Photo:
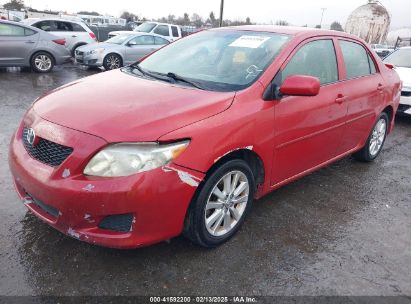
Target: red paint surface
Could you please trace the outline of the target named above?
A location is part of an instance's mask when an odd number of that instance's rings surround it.
[[[71,83],[44,96],[28,112],[12,140],[10,148],[10,167],[14,177],[17,191],[22,198],[28,193],[61,211],[62,215],[54,219],[30,202],[26,206],[43,220],[62,232],[91,243],[118,248],[131,248],[150,244],[179,235],[182,230],[187,209],[197,188],[187,184],[179,177],[178,172],[187,172],[200,181],[223,155],[239,149],[250,149],[263,161],[265,180],[258,193],[258,198],[278,187],[359,149],[363,146],[378,115],[387,107],[391,107],[395,114],[399,103],[400,81],[397,74],[386,66],[364,43],[347,34],[323,31],[265,27],[251,27],[242,29],[283,32],[294,36],[261,78],[247,89],[234,93],[207,92],[134,77],[118,71],[107,72]],[[324,37],[334,39],[339,69],[339,81],[322,87],[317,96],[289,96],[279,100],[263,101],[264,92],[278,71],[284,67],[296,51],[307,42]],[[162,168],[121,178],[93,178],[82,175],[84,167],[94,154],[109,143],[129,141],[169,141],[190,138],[192,143],[171,165],[172,169]],[[59,167],[53,168],[39,162],[29,156],[22,144],[22,129],[24,125],[34,128],[38,136],[75,148],[74,152]],[[378,74],[351,80],[345,80],[345,68],[338,42],[338,37],[359,42],[368,49],[378,68]],[[135,217],[132,232],[117,233],[97,228],[98,223],[105,215],[133,213]],[[70,176],[62,177],[66,168],[70,169]],[[83,190],[92,184],[91,191]]]

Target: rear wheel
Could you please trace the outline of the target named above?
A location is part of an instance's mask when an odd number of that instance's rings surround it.
[[[377,158],[380,153],[385,142],[386,136],[387,135],[389,119],[387,114],[383,111],[378,118],[370,134],[364,147],[359,151],[354,154],[354,157],[358,160],[368,162],[372,161]]]
[[[103,65],[106,70],[111,70],[116,69],[122,67],[122,60],[120,56],[112,53],[113,54],[109,54],[104,58]]]
[[[44,73],[50,72],[53,69],[54,65],[54,59],[49,53],[45,52],[38,52],[33,55],[31,61],[31,67],[35,72]]]
[[[232,160],[225,163],[215,170],[207,179],[197,195],[194,199],[189,209],[185,225],[184,235],[197,244],[206,247],[215,247],[227,241],[238,231],[251,207],[254,195],[255,184],[253,175],[251,169],[245,161],[241,160]]]

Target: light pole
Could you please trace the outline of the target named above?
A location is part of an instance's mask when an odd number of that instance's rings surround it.
[[[322,25],[324,13],[326,9],[327,8],[321,8],[322,11],[320,23],[320,28],[322,28]]]
[[[219,26],[222,27],[223,23],[223,16],[224,4],[224,0],[221,0],[220,11],[220,15]]]

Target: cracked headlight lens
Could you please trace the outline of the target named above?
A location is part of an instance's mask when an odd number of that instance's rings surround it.
[[[137,173],[151,170],[163,166],[179,156],[187,147],[189,143],[189,140],[170,144],[146,143],[122,143],[110,145],[97,153],[88,163],[83,172],[85,175],[107,177],[111,177],[128,176]]]

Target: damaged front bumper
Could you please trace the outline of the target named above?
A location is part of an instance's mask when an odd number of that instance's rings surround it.
[[[32,113],[26,118],[17,131],[11,142],[9,156],[9,162],[17,192],[29,210],[49,225],[64,233],[80,240],[99,245],[116,248],[133,248],[151,244],[174,237],[180,234],[183,228],[185,214],[198,185],[205,176],[201,173],[184,168],[173,164],[127,177],[105,178],[84,176],[82,172],[85,165],[93,154],[107,144],[103,139],[94,136],[47,122]],[[36,130],[36,135],[74,148],[72,154],[59,166],[53,167],[43,163],[30,156],[23,144],[22,136],[24,126],[28,125]]]

